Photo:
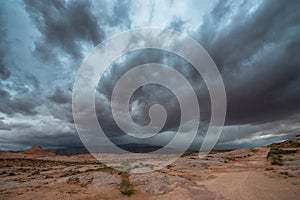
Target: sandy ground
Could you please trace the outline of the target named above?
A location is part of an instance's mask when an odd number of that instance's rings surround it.
[[[134,193],[130,196],[125,195],[120,192],[123,182],[123,176],[120,171],[110,168],[95,159],[90,155],[60,156],[46,152],[36,147],[22,153],[0,152],[0,199],[6,200],[11,199],[105,199],[208,199],[250,199],[299,199],[300,193],[300,147],[291,147],[285,143],[279,148],[290,150],[298,150],[298,152],[280,155],[283,165],[271,165],[271,160],[266,158],[271,147],[264,147],[252,149],[244,149],[225,152],[212,152],[200,160],[197,154],[187,154],[166,167],[153,172],[137,174],[133,173],[127,174]],[[145,167],[154,168],[151,164],[155,163],[155,158],[150,158],[140,155],[143,161],[149,160]],[[117,159],[117,155],[100,155],[111,160]],[[144,164],[136,160],[135,165]],[[298,136],[294,141],[299,142],[300,138]]]

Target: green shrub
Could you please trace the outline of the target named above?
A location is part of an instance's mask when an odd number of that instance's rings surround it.
[[[121,179],[120,192],[125,195],[129,196],[133,194],[134,190],[133,191],[133,186],[130,182],[129,178],[129,174],[125,172],[124,171],[121,175]]]
[[[270,171],[275,169],[272,167],[268,167],[264,169],[267,171]]]
[[[284,172],[280,172],[280,174],[284,175],[288,175],[290,174],[286,171]]]
[[[295,141],[291,141],[290,147],[296,148],[300,147],[300,142]]]
[[[277,165],[281,166],[283,165],[282,158],[282,154],[292,154],[297,152],[297,150],[285,150],[278,148],[273,148],[275,147],[271,148],[269,152],[268,151],[267,159],[272,158],[271,163],[273,165]]]
[[[254,148],[250,148],[250,151],[254,153],[258,151],[258,149]]]
[[[11,172],[7,175],[10,176],[15,176],[16,174],[12,172]]]
[[[77,177],[73,178],[69,178],[67,181],[67,184],[76,184],[80,182],[80,179]]]

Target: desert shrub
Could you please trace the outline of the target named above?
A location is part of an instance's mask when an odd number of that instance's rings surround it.
[[[29,170],[28,169],[24,168],[19,168],[18,171],[20,171],[24,173],[25,173]]]
[[[286,150],[278,148],[271,148],[269,152],[268,153],[267,158],[271,157],[275,155],[286,154],[292,154],[297,152],[297,150]]]
[[[254,153],[258,151],[258,149],[254,148],[250,148],[250,151]]]
[[[264,169],[267,171],[270,171],[275,169],[272,167],[268,167]]]
[[[235,157],[227,157],[226,159],[230,161],[235,161]]]
[[[15,176],[16,174],[12,172],[11,172],[7,175],[10,176]]]
[[[89,179],[89,180],[84,182],[79,185],[82,187],[88,188],[86,187],[93,182],[93,178]]]
[[[71,175],[69,173],[65,173],[59,176],[62,177],[66,177]]]
[[[81,172],[77,170],[76,171],[68,170],[70,171],[63,174],[59,176],[61,177],[65,177],[75,175],[81,173]]]
[[[277,165],[282,166],[283,165],[281,157],[277,156],[278,155],[273,155],[272,158],[271,164],[273,165]]]
[[[101,170],[105,171],[106,169],[106,167],[99,167],[97,168],[91,168],[84,171],[86,172],[90,172],[99,171],[103,171]]]
[[[66,193],[71,194],[78,194],[78,191],[73,189],[71,191],[67,191]]]
[[[39,175],[40,173],[40,171],[38,170],[30,174],[33,175]]]
[[[77,177],[73,178],[69,178],[67,181],[67,184],[76,184],[80,182],[80,179]]]
[[[52,178],[54,177],[50,175],[46,175],[45,178],[46,179]]]
[[[268,151],[267,159],[271,158],[271,164],[273,165],[277,165],[281,166],[283,165],[282,158],[282,154],[292,154],[297,152],[297,150],[286,150],[278,148],[273,148],[275,147],[271,148],[269,152]]]
[[[134,191],[133,189],[133,185],[130,182],[129,178],[129,174],[125,172],[124,171],[121,175],[121,179],[120,190],[121,193],[128,196],[132,195]]]
[[[291,147],[296,148],[300,147],[300,142],[295,141],[291,141],[290,146]]]

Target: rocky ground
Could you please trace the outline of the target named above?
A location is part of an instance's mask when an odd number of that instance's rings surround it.
[[[96,160],[90,155],[86,154],[70,156],[62,156],[46,152],[38,146],[25,151],[17,153],[11,152],[0,152],[0,199],[6,200],[11,199],[111,199],[228,199],[298,199],[300,195],[300,136],[288,141],[264,147],[220,152],[212,152],[200,159],[196,153],[187,153],[170,165],[154,172],[146,173],[124,173],[109,167]],[[151,168],[152,158],[147,166]],[[108,155],[113,159],[117,155]]]

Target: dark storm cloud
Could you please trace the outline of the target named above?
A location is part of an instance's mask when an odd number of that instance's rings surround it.
[[[50,100],[54,102],[59,104],[63,104],[70,103],[71,101],[71,94],[69,94],[64,91],[58,87],[55,90],[54,94],[48,97]]]
[[[10,77],[10,71],[6,68],[3,59],[4,61],[4,56],[1,55],[1,52],[0,54],[0,78],[5,80],[6,79]]]
[[[4,122],[5,118],[0,118],[0,130],[10,130],[8,131],[15,129],[22,130],[22,129],[31,127],[31,125],[27,123],[12,122],[8,123]]]
[[[70,132],[66,133],[62,133],[57,131],[55,133],[51,134],[51,135],[45,132],[34,132],[28,133],[25,137],[25,135],[18,138],[16,141],[18,144],[29,147],[33,146],[38,145],[48,148],[55,148],[62,147],[66,148],[71,147],[82,147],[82,143],[81,143],[80,139]]]
[[[132,52],[117,60],[107,69],[106,75],[101,78],[97,90],[101,94],[105,96],[110,103],[111,99],[111,95],[117,81],[129,70],[139,65],[147,63],[159,63],[171,66],[187,77],[187,78],[195,87],[196,92],[198,96],[202,114],[201,116],[203,120],[207,120],[209,117],[209,111],[210,107],[207,103],[209,99],[207,101],[208,94],[206,88],[200,90],[199,86],[202,79],[197,73],[195,69],[184,60],[176,55],[159,50],[147,49],[149,50],[145,50]],[[162,131],[171,130],[177,130],[180,120],[181,113],[179,103],[175,95],[167,88],[159,85],[152,84],[148,84],[137,89],[132,96],[129,107],[133,120],[140,125],[146,125],[150,122],[149,113],[150,107],[154,104],[161,104],[166,110],[168,117],[165,125]],[[106,101],[101,101],[99,96],[95,96],[97,101],[96,108],[97,114],[103,126],[106,131],[113,131],[120,133],[121,131],[114,122],[111,111],[110,104],[104,103]],[[117,103],[120,104],[124,104],[123,100],[119,99]],[[139,76],[142,77],[143,73]]]
[[[36,112],[35,108],[42,103],[37,99],[32,96],[22,95],[18,95],[14,97],[10,97],[12,96],[6,91],[0,88],[0,94],[1,98],[0,105],[0,112],[5,113],[11,115],[18,113],[25,115],[33,115],[37,114],[37,110]]]
[[[89,1],[70,1],[68,2],[56,0],[50,0],[46,2],[25,0],[26,8],[34,23],[37,28],[42,35],[40,39],[35,42],[35,53],[39,55],[41,59],[48,61],[53,61],[58,55],[58,49],[71,55],[73,59],[81,61],[82,57],[82,43],[86,42],[95,46],[106,38],[105,30],[106,27],[114,27],[129,28],[131,23],[128,14],[130,10],[128,1],[116,1],[115,3],[111,3],[103,1],[97,1],[92,3]],[[108,11],[112,8],[112,12]]]
[[[6,123],[5,126],[6,130],[2,130],[1,135],[0,147],[6,149],[22,149],[30,147],[36,145],[40,145],[44,147],[75,147],[82,146],[80,139],[76,136],[76,132],[73,126],[67,123],[62,123],[58,121],[52,121],[40,119],[37,121],[32,121],[32,125],[24,123]],[[1,119],[0,121],[0,128],[1,126]]]
[[[50,102],[48,105],[48,107],[50,110],[51,115],[56,118],[67,122],[73,123],[72,106],[71,108],[72,98],[71,90],[64,90],[58,87],[57,86],[53,94],[47,98],[51,101]]]
[[[94,16],[91,10],[91,3],[87,1],[73,1],[67,2],[54,0],[44,1],[34,1],[26,0],[25,2],[27,10],[41,34],[41,40],[36,41],[36,47],[35,52],[40,55],[43,60],[52,60],[56,55],[57,48],[59,48],[63,51],[68,53],[76,59],[81,58],[82,55],[81,50],[80,42],[83,41],[91,42],[93,45],[97,45],[102,40],[105,35],[98,25],[96,16]]]
[[[7,124],[5,123],[0,119],[0,130],[11,130],[11,127]]]
[[[3,21],[2,23],[2,17],[0,13],[0,27],[1,25],[0,34],[0,79],[4,79],[4,80],[10,77],[10,72],[7,68],[5,61],[5,53],[6,45],[5,36],[6,38],[5,30],[6,26],[5,28]]]
[[[215,7],[210,14],[205,17],[203,25],[199,28],[199,32],[194,35],[203,45],[210,54],[222,72],[226,88],[228,99],[227,123],[231,124],[248,123],[261,123],[270,121],[283,119],[300,111],[300,98],[299,94],[300,90],[300,58],[298,55],[300,51],[300,14],[299,9],[300,5],[300,1],[263,1],[256,5],[250,2],[237,3],[233,1],[220,1]]]
[[[262,136],[275,139],[274,134],[289,133],[289,130],[297,131],[299,116],[294,116],[300,112],[300,56],[300,22],[299,1],[219,1],[214,7],[199,23],[191,24],[190,18],[195,18],[194,12],[186,13],[185,18],[166,15],[159,10],[154,1],[149,9],[149,17],[145,13],[135,17],[137,7],[133,6],[134,1],[60,1],[56,0],[40,1],[26,0],[20,3],[19,8],[26,15],[16,15],[16,20],[6,19],[8,25],[18,21],[23,22],[18,16],[27,16],[29,25],[26,40],[21,36],[15,44],[14,27],[10,26],[9,35],[2,34],[9,29],[1,24],[0,59],[0,113],[12,120],[5,120],[0,117],[0,125],[1,133],[0,148],[6,143],[17,144],[24,146],[38,145],[49,146],[76,146],[81,144],[76,134],[72,118],[71,90],[76,71],[85,55],[96,45],[110,35],[135,27],[165,24],[169,28],[186,33],[201,43],[213,58],[221,72],[225,83],[228,100],[227,124],[232,126],[226,126],[221,142],[225,143],[245,141],[248,145]],[[188,79],[196,91],[200,106],[201,122],[210,120],[210,101],[208,91],[200,76],[187,62],[165,52],[145,50],[127,56],[111,66],[106,76],[101,79],[96,96],[96,109],[100,124],[108,135],[119,136],[120,131],[111,115],[110,102],[111,94],[117,80],[127,71],[137,65],[153,62],[169,65],[177,70]],[[168,130],[175,133],[180,121],[180,110],[176,97],[167,89],[154,85],[146,85],[135,91],[129,106],[133,120],[142,126],[148,124],[150,119],[148,115],[149,109],[154,103],[159,103],[166,108],[168,115],[167,122],[163,130]],[[170,2],[170,9],[182,13],[176,2]],[[11,123],[20,120],[17,116],[35,125]],[[199,133],[206,132],[207,123],[199,129]],[[162,133],[156,140],[167,141]],[[14,59],[23,60],[15,65]],[[27,57],[26,51],[32,53],[31,57]],[[189,9],[198,11],[196,6]],[[278,130],[279,124],[284,127]],[[21,132],[17,127],[24,128]],[[123,144],[127,141],[124,136]],[[16,59],[14,52],[18,52]],[[118,103],[123,103],[121,98]],[[131,21],[131,16],[135,23]]]
[[[262,124],[287,119],[300,112],[300,59],[297,55],[300,50],[300,22],[299,24],[300,14],[297,10],[299,2],[283,2],[279,1],[275,3],[271,1],[237,3],[233,1],[220,1],[209,14],[205,16],[203,24],[197,31],[190,34],[202,44],[211,55],[222,73],[226,89],[228,100],[227,125],[252,124]],[[111,67],[109,75],[101,81],[99,91],[109,99],[115,83],[121,75],[132,67],[140,64],[152,62],[168,64],[186,76],[196,90],[200,104],[201,117],[205,122],[210,116],[210,102],[206,87],[198,87],[203,83],[200,77],[191,67],[172,56],[168,56],[160,52],[145,51],[141,53],[137,53],[127,57],[121,66],[116,65]],[[178,126],[178,116],[180,116],[180,110],[174,100],[174,96],[157,87],[146,86],[137,90],[131,101],[131,110],[135,99],[138,105],[138,113],[132,112],[132,116],[138,124],[146,125],[149,121],[148,110],[153,103],[161,103],[168,111],[168,123],[164,130],[172,130]],[[105,123],[109,130],[118,130],[111,117],[108,118],[110,110],[103,113],[103,109],[97,113],[101,121],[106,117]],[[175,17],[167,27],[182,31],[186,22]],[[243,131],[237,134],[236,138],[249,137],[248,131]],[[251,134],[256,132],[263,127],[258,127]]]

